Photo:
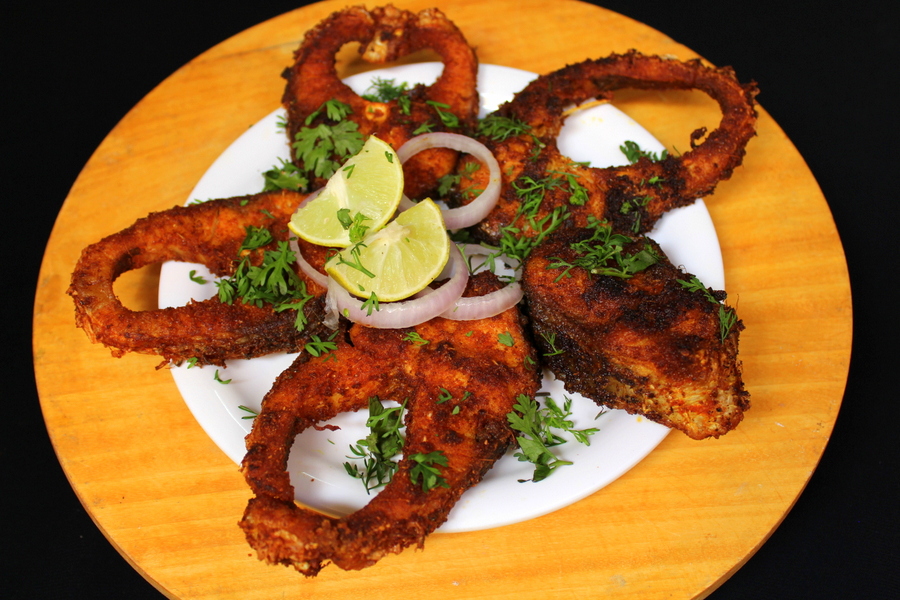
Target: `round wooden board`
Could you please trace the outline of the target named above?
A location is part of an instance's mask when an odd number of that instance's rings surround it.
[[[254,122],[277,107],[283,87],[282,72],[306,29],[345,4],[344,0],[307,6],[252,28],[216,46],[177,71],[137,105],[105,139],[75,183],[59,215],[45,255],[36,295],[34,329],[35,372],[47,427],[64,470],[92,519],[128,561],[161,591],[171,598],[371,597],[413,596],[427,598],[604,596],[610,598],[703,598],[740,567],[776,528],[804,488],[825,447],[839,409],[849,365],[852,323],[850,289],[843,251],[827,204],[800,155],[778,126],[761,108],[758,136],[749,145],[745,164],[706,201],[718,229],[726,269],[727,287],[748,329],[741,335],[744,376],[754,404],[739,428],[718,440],[697,442],[673,433],[651,455],[623,477],[592,496],[558,512],[517,525],[471,533],[432,535],[422,550],[410,549],[357,573],[328,567],[315,580],[257,561],[237,525],[250,494],[238,470],[204,433],[186,408],[168,372],[155,369],[160,359],[138,355],[114,360],[105,348],[91,344],[74,325],[72,303],[65,290],[81,248],[151,212],[180,204],[217,155]],[[604,9],[572,1],[515,0],[395,1],[399,7],[417,10],[437,4],[464,32],[482,61],[544,73],[573,62],[631,48],[686,59],[697,55],[653,29]],[[718,123],[717,107],[697,93],[621,93],[615,102],[669,147],[684,147],[693,128]],[[116,289],[132,308],[155,307],[158,269],[145,269],[124,277]],[[367,68],[342,51],[341,74],[348,75]]]

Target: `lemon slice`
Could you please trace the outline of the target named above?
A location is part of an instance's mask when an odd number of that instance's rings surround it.
[[[348,209],[343,218],[353,220],[358,213],[364,216],[363,225],[374,231],[385,225],[395,212],[401,199],[404,185],[402,164],[391,146],[374,136],[369,136],[359,153],[349,159],[334,173],[318,196],[297,210],[289,221],[289,228],[301,238],[311,243],[328,246],[347,247],[351,244],[350,236],[339,216],[339,210]]]
[[[431,199],[426,199],[400,214],[384,228],[365,237],[359,245],[345,249],[329,261],[326,270],[332,278],[351,293],[364,298],[369,298],[373,292],[379,302],[402,300],[422,290],[440,274],[449,259],[450,243],[440,208]]]

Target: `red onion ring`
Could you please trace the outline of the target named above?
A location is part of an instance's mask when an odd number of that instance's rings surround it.
[[[324,288],[328,288],[328,283],[329,277],[315,269],[304,257],[300,249],[298,241],[294,236],[289,241],[290,248],[294,252],[297,263],[300,270],[316,283]]]
[[[452,244],[449,261],[453,263],[452,274],[449,280],[436,290],[406,300],[384,304],[369,314],[362,301],[354,297],[332,278],[328,278],[327,286],[326,311],[331,315],[324,321],[327,325],[336,327],[339,314],[354,322],[374,328],[395,329],[414,326],[429,320],[451,309],[462,295],[467,285],[469,273],[461,252]]]
[[[501,180],[501,171],[498,163],[488,148],[476,140],[463,135],[444,132],[433,132],[420,135],[410,139],[396,151],[401,162],[406,162],[409,158],[422,151],[433,148],[448,148],[472,155],[489,169],[489,183],[480,195],[464,206],[443,211],[446,226],[450,231],[471,226],[483,220],[494,207],[499,199]],[[405,196],[401,203],[401,209],[408,208],[411,203]]]
[[[498,290],[482,296],[472,297],[462,297],[457,300],[454,306],[439,315],[449,320],[478,320],[498,315],[516,305],[525,295],[518,281],[514,281]]]
[[[512,280],[509,284],[500,289],[482,296],[472,297],[460,297],[454,306],[439,316],[451,320],[475,320],[487,318],[497,315],[514,306],[523,298],[524,293],[518,281]],[[469,244],[464,246],[465,255],[481,255],[488,256],[492,254],[487,248],[477,245]],[[514,262],[502,257],[498,257],[505,262]]]

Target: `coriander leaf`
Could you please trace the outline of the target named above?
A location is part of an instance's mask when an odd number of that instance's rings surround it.
[[[445,467],[449,464],[447,458],[442,451],[434,451],[426,454],[419,453],[409,456],[410,460],[415,463],[409,471],[410,479],[413,483],[418,483],[421,478],[422,492],[426,492],[435,487],[439,487],[450,488],[446,480],[441,474],[437,466],[441,466]]]
[[[406,334],[403,339],[404,341],[408,341],[416,345],[422,346],[430,343],[429,340],[424,339],[419,333],[415,331],[411,331]]]
[[[515,345],[515,340],[512,335],[508,331],[498,335],[498,342],[506,346],[511,347]]]
[[[309,182],[302,172],[291,162],[279,158],[280,164],[271,168],[263,173],[264,183],[263,191],[272,191],[281,189],[285,189],[299,191],[305,189]]]
[[[346,159],[360,151],[364,141],[356,123],[345,118],[352,113],[351,107],[336,100],[329,100],[307,118],[306,125],[297,132],[292,146],[297,159],[302,162],[304,174],[328,179]],[[321,123],[313,127],[309,126],[319,116],[323,108],[330,123]]]
[[[390,482],[398,467],[393,458],[400,454],[405,442],[400,430],[404,424],[402,418],[406,403],[398,407],[385,408],[378,397],[371,397],[369,401],[369,416],[366,423],[370,430],[369,435],[350,448],[352,455],[346,458],[363,461],[362,469],[356,464],[348,462],[344,464],[345,470],[352,476],[362,480],[367,493]]]
[[[491,138],[492,140],[500,142],[504,141],[510,137],[520,135],[531,131],[531,126],[524,122],[518,119],[492,114],[486,117],[479,122],[476,130],[479,135]]]
[[[718,306],[719,329],[720,339],[723,343],[732,329],[738,321],[736,310],[721,303],[719,299],[714,296],[713,292],[702,283],[696,276],[692,276],[690,280],[676,280],[682,287],[690,292],[697,293],[701,293],[710,302]]]
[[[448,128],[458,128],[460,125],[458,117],[456,115],[449,111],[450,107],[448,104],[437,102],[438,101],[427,100],[426,104],[431,105],[437,113],[439,118],[444,126]]]
[[[624,144],[619,147],[621,152],[625,155],[630,164],[633,164],[637,162],[642,158],[646,157],[653,162],[658,162],[667,158],[668,153],[665,149],[660,153],[656,153],[644,150],[634,141],[629,140],[624,142]]]
[[[573,464],[557,457],[550,448],[566,443],[566,438],[559,433],[567,433],[580,443],[589,445],[589,436],[597,432],[596,428],[578,430],[574,428],[574,423],[571,419],[571,399],[566,397],[562,409],[549,396],[545,402],[546,406],[542,408],[536,400],[524,395],[520,395],[513,409],[507,416],[511,428],[521,434],[516,439],[519,449],[514,455],[521,461],[534,463],[535,467],[531,481],[536,483],[546,478],[558,467]]]
[[[311,335],[311,341],[305,344],[304,348],[308,353],[314,357],[319,357],[333,352],[337,349],[337,345],[333,340],[337,333],[336,331],[330,335],[327,340],[323,340],[317,335]]]
[[[553,256],[548,268],[565,268],[555,281],[569,276],[572,269],[576,267],[583,268],[592,274],[616,277],[627,279],[657,263],[661,258],[646,241],[642,249],[629,253],[624,248],[634,242],[630,237],[612,232],[612,228],[607,222],[600,222],[595,219],[589,222],[588,228],[593,231],[590,237],[570,245],[571,249],[579,256],[571,262]]]
[[[244,405],[239,405],[237,408],[250,414],[240,417],[243,419],[254,419],[259,413],[255,411]]]
[[[296,310],[298,314],[294,324],[301,332],[306,324],[306,317],[303,311],[305,304],[313,297],[307,292],[305,284],[291,267],[296,258],[287,241],[278,241],[275,250],[263,249],[273,242],[272,234],[266,228],[246,227],[247,235],[238,252],[239,262],[232,276],[223,278],[216,282],[219,301],[230,305],[239,298],[244,303],[258,306],[271,305],[276,312],[287,310]],[[249,251],[263,250],[261,265],[252,264]]]
[[[564,350],[557,348],[555,344],[556,338],[556,333],[541,333],[541,337],[545,340],[547,344],[550,348],[550,352],[544,353],[544,356],[553,356],[563,354]]]
[[[394,79],[387,79],[379,77],[375,77],[366,92],[361,95],[362,98],[369,101],[386,103],[396,98],[408,90],[408,83],[404,82],[396,86]]]

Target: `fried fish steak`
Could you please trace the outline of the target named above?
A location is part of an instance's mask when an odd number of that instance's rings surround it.
[[[697,198],[710,196],[721,181],[728,179],[743,160],[747,143],[755,136],[757,117],[754,100],[758,92],[756,84],[740,84],[731,68],[713,68],[696,60],[682,61],[632,51],[573,64],[534,79],[510,101],[502,105],[483,122],[479,139],[491,149],[501,167],[503,182],[500,200],[488,216],[471,229],[477,239],[496,245],[506,236],[535,238],[551,229],[584,227],[592,217],[609,221],[616,231],[646,234],[668,210],[694,203]],[[645,156],[630,165],[602,168],[580,164],[562,154],[556,142],[571,107],[587,102],[612,100],[614,91],[628,88],[650,90],[699,90],[717,102],[723,115],[716,128],[709,132],[703,127],[689,134],[689,150],[654,161]],[[468,174],[461,182],[461,188],[484,189],[487,173],[467,170],[472,165],[463,163],[459,172]],[[452,203],[467,203],[469,194],[450,199]]]
[[[324,307],[324,291],[301,272],[296,274],[314,298],[301,307],[311,327],[299,332],[295,325],[296,311],[277,311],[273,307],[241,302],[223,303],[216,298],[189,303],[185,306],[136,311],[124,306],[115,293],[114,282],[124,272],[169,260],[202,263],[218,276],[233,275],[249,228],[264,228],[271,233],[273,242],[250,254],[258,264],[262,252],[288,240],[287,222],[305,196],[287,189],[176,207],[148,215],[123,230],[108,236],[84,249],[74,269],[68,293],[74,300],[76,325],[83,329],[92,342],[105,344],[117,358],[129,352],[160,355],[166,362],[177,363],[192,359],[199,364],[223,364],[228,359],[253,357],[278,352],[300,351],[319,325]]]
[[[442,524],[463,492],[477,484],[515,439],[506,419],[520,395],[533,396],[541,385],[535,352],[527,337],[524,320],[516,306],[496,316],[476,321],[456,321],[437,318],[409,329],[375,329],[356,324],[334,339],[338,348],[326,356],[311,358],[305,354],[282,374],[265,398],[246,442],[247,452],[241,468],[256,497],[250,501],[240,525],[260,559],[270,563],[288,565],[311,577],[331,561],[342,569],[367,568],[389,553],[398,553],[410,545],[422,546],[426,537]],[[372,396],[405,404],[406,437],[399,468],[388,485],[363,508],[342,518],[327,516],[297,505],[286,467],[291,446],[297,434],[339,413],[364,408]],[[442,453],[447,465],[438,467],[445,484],[425,490],[413,472],[418,462],[412,457]],[[471,277],[466,295],[483,295],[502,285],[488,273]]]
[[[738,351],[739,335],[744,326],[731,308],[721,304],[725,293],[688,285],[692,277],[672,265],[657,244],[648,238],[633,238],[621,248],[625,256],[651,252],[659,261],[627,278],[590,272],[591,268],[578,267],[588,235],[584,230],[556,235],[535,250],[525,264],[522,282],[536,342],[544,356],[545,364],[572,391],[583,394],[600,405],[620,409],[679,430],[696,440],[723,435],[737,426],[750,405],[749,395],[744,389]]]
[[[440,131],[472,123],[477,116],[479,103],[477,84],[478,61],[474,50],[467,42],[461,31],[436,7],[412,12],[389,5],[368,10],[361,6],[351,6],[334,13],[307,32],[294,57],[294,64],[283,73],[287,83],[282,100],[287,112],[287,131],[296,167],[307,173],[313,165],[298,154],[295,142],[299,133],[310,128],[329,127],[335,123],[322,108],[325,102],[336,100],[350,107],[349,120],[356,124],[363,138],[374,134],[397,149],[421,130]],[[430,48],[439,56],[443,66],[442,72],[430,86],[417,85],[393,98],[374,99],[371,95],[359,96],[339,78],[336,68],[336,53],[350,42],[359,42],[360,59],[371,64],[389,64],[410,54]],[[405,162],[406,192],[410,198],[423,198],[436,185],[436,181],[453,170],[458,159],[455,150],[434,148],[426,151]],[[315,167],[316,187],[325,182]]]

